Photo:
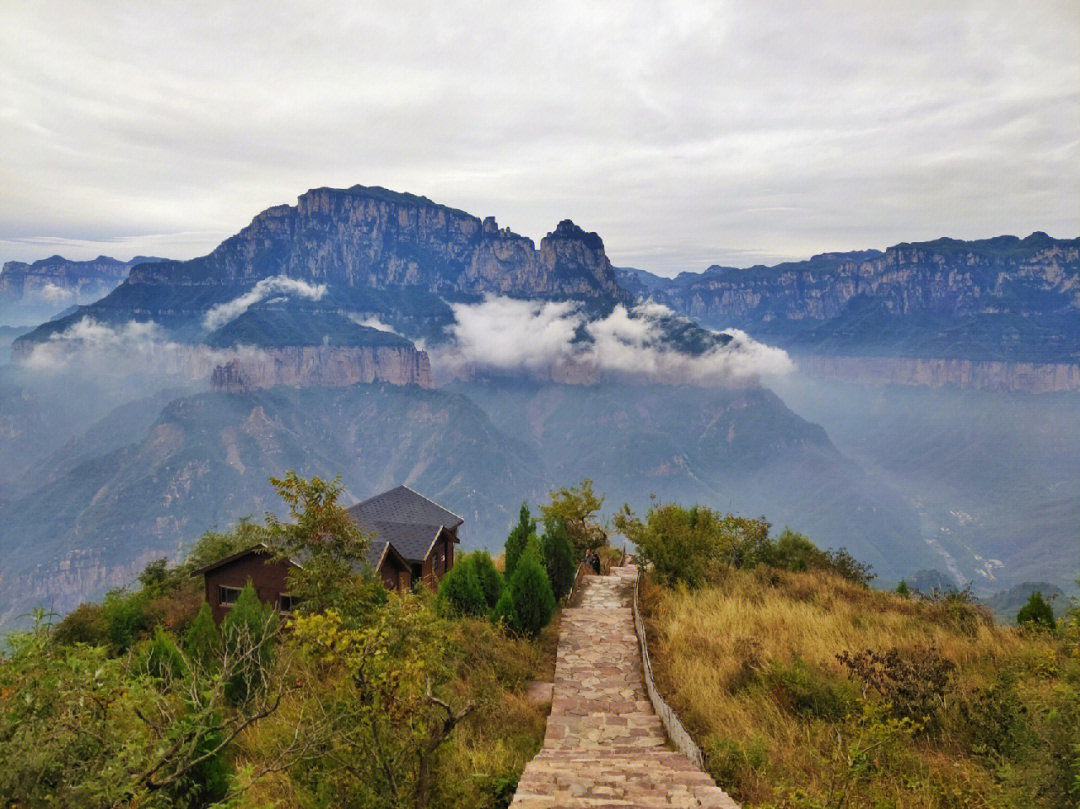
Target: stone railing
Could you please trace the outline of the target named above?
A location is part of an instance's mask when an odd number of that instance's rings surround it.
[[[640,612],[638,591],[641,572],[639,568],[635,578],[633,600],[633,612],[634,624],[642,655],[644,676],[647,691],[656,713],[661,720],[669,739],[679,751],[685,755],[701,769],[705,769],[704,758],[701,750],[693,740],[674,711],[661,696],[655,685],[648,648],[644,623]]]

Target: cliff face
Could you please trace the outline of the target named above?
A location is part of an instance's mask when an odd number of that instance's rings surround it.
[[[309,386],[342,387],[359,383],[386,382],[397,385],[415,384],[425,388],[432,388],[430,361],[426,352],[404,347],[291,347],[253,352],[214,367],[210,375],[212,385],[218,389],[232,391],[264,389],[282,385],[297,387]]]
[[[1080,239],[1058,241],[1038,232],[1022,240],[1010,236],[970,243],[944,239],[933,242],[897,245],[881,253],[875,251],[817,256],[809,261],[745,269],[713,267],[701,274],[685,273],[660,285],[652,294],[681,311],[708,321],[734,320],[770,323],[784,322],[823,321],[840,316],[855,297],[862,296],[880,302],[883,312],[893,315],[946,314],[956,316],[1009,313],[1038,315],[1053,312],[1080,312]]]
[[[187,262],[171,262],[140,267],[130,278],[131,284],[248,284],[276,274],[349,288],[379,289],[409,287],[451,296],[491,293],[528,297],[545,296],[624,298],[599,237],[565,221],[543,240],[538,251],[531,240],[499,227],[492,217],[484,220],[417,196],[358,186],[348,190],[317,188],[300,196],[296,206],[276,206],[257,215],[251,224],[205,257]]]
[[[1044,393],[1080,390],[1080,365],[1060,364],[1015,363],[953,359],[805,355],[796,359],[798,368],[815,376],[840,380],[879,384],[938,387],[946,386],[985,391]]]

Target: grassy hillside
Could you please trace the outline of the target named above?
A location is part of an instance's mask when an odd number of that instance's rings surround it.
[[[874,591],[825,570],[795,572],[759,564],[754,569],[717,568],[701,588],[663,587],[646,578],[641,591],[658,685],[705,752],[711,774],[748,809],[756,807],[874,807],[1075,807],[1080,791],[1080,627],[1075,616],[1059,625],[1058,634],[1001,627],[982,609],[958,597],[933,602]]]

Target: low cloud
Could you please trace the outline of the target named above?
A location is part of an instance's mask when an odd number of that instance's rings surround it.
[[[785,374],[795,367],[785,351],[758,342],[739,330],[725,330],[731,341],[713,345],[697,355],[677,349],[673,329],[690,325],[665,306],[649,302],[629,309],[619,304],[604,318],[590,319],[577,303],[523,300],[489,296],[479,304],[452,304],[456,322],[451,329],[451,344],[431,351],[437,370],[457,377],[477,371],[525,372],[562,381],[590,382],[606,375],[660,382],[708,385],[742,384],[761,376]]]
[[[244,313],[252,306],[267,298],[276,295],[289,295],[315,300],[321,299],[326,292],[326,284],[309,284],[301,280],[289,278],[285,276],[275,276],[261,280],[248,292],[230,301],[212,307],[204,317],[204,327],[209,330],[217,329]]]
[[[384,322],[376,315],[363,316],[356,314],[349,314],[348,319],[361,326],[395,334],[399,334],[394,327]]]
[[[116,327],[85,316],[65,329],[36,344],[19,364],[37,371],[71,374],[101,378],[120,378],[132,375],[145,375],[194,379],[208,377],[215,367],[236,358],[249,356],[257,350],[249,348],[212,349],[204,345],[181,343],[170,340],[156,323],[131,321]]]
[[[74,293],[52,282],[47,282],[42,288],[40,292],[41,298],[50,303],[62,303],[71,300],[75,297]]]

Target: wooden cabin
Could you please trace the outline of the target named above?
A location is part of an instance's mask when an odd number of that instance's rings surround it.
[[[379,576],[386,588],[403,593],[410,591],[416,582],[422,581],[433,589],[454,563],[457,530],[463,522],[461,518],[405,486],[401,486],[352,506],[347,512],[370,539],[365,561]],[[210,604],[214,620],[220,623],[248,581],[252,583],[261,602],[275,605],[282,613],[291,611],[293,602],[288,592],[288,574],[293,567],[302,567],[302,560],[276,558],[265,545],[259,544],[228,556],[198,570],[194,574],[204,576],[206,601]]]

